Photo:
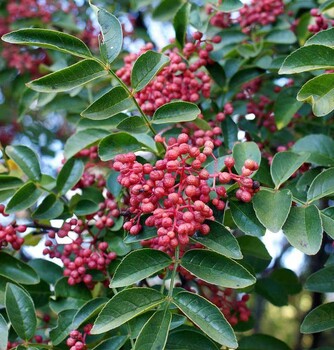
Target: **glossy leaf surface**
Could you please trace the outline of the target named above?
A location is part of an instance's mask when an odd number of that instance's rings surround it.
[[[218,308],[214,305],[202,297],[193,293],[184,291],[175,295],[173,299],[173,303],[188,317],[207,335],[212,339],[220,344],[233,348],[237,348],[237,341],[232,328]]]

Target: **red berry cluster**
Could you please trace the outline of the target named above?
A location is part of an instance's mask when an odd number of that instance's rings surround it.
[[[17,225],[15,221],[14,221],[9,224],[5,226],[1,224],[0,225],[0,249],[3,247],[8,247],[8,245],[12,245],[10,246],[15,250],[19,250],[24,242],[24,238],[20,237],[19,238],[19,233],[22,233],[26,231],[27,227],[24,225]],[[9,215],[5,213],[5,206],[2,204],[0,204],[0,215],[7,216]]]
[[[62,227],[56,232],[52,230],[48,234],[48,238],[45,243],[46,247],[43,251],[43,255],[48,255],[52,258],[56,257],[62,260],[65,268],[64,275],[69,277],[67,282],[72,285],[84,282],[90,290],[95,284],[93,277],[89,270],[96,270],[101,272],[105,275],[107,281],[107,269],[112,260],[116,259],[117,255],[113,252],[108,252],[108,242],[101,241],[100,234],[104,228],[109,228],[114,225],[114,221],[111,216],[111,212],[115,213],[119,215],[119,211],[115,212],[116,206],[114,201],[108,199],[102,207],[108,212],[107,216],[102,209],[92,221],[93,214],[86,221],[74,219],[64,223]],[[64,245],[57,243],[56,239],[66,237],[72,241]],[[94,228],[97,229],[97,233],[94,233]]]
[[[259,167],[256,162],[249,160],[245,162],[242,175],[233,174],[231,169],[235,165],[232,157],[226,158],[225,162],[228,172],[220,172],[216,170],[211,174],[205,169],[205,163],[209,155],[215,159],[213,152],[214,144],[209,141],[205,142],[202,149],[188,144],[189,138],[188,134],[180,134],[177,139],[170,139],[164,159],[158,160],[153,167],[150,163],[142,164],[136,161],[136,155],[132,153],[115,156],[113,168],[120,173],[118,180],[122,186],[128,189],[130,195],[129,206],[130,219],[123,226],[131,235],[136,235],[142,230],[141,215],[149,215],[145,220],[145,226],[157,228],[157,237],[145,243],[154,248],[162,250],[172,254],[177,245],[184,246],[189,243],[189,237],[199,230],[202,234],[208,234],[210,229],[205,220],[214,220],[213,211],[209,205],[213,205],[219,210],[223,210],[227,196],[226,189],[223,185],[235,180],[240,186],[236,193],[237,198],[246,202],[250,201],[254,192],[259,189],[254,187],[254,181],[248,177]],[[155,138],[157,142],[164,140],[159,136]]]
[[[20,345],[22,343],[17,341],[12,342],[8,341],[7,346],[7,350],[16,349],[16,347]]]
[[[251,312],[246,304],[249,299],[249,294],[244,294],[240,299],[232,288],[221,289],[215,285],[210,284],[201,280],[197,280],[197,282],[203,295],[220,309],[230,324],[233,326],[237,325],[240,322],[247,322],[251,316]]]
[[[45,25],[52,22],[52,16],[58,11],[71,13],[75,22],[78,17],[78,6],[71,0],[67,1],[65,7],[65,2],[58,2],[50,0],[8,0],[6,7],[6,16],[0,19],[0,36],[11,31],[12,24],[17,23],[18,20],[29,19],[37,19]],[[8,67],[17,69],[19,73],[30,72],[33,77],[40,76],[39,67],[41,64],[50,65],[51,61],[45,50],[41,49],[33,49],[25,47],[11,45],[4,43],[1,54],[7,63]],[[90,45],[97,48],[97,30],[89,21],[82,34],[82,39]]]
[[[20,19],[31,18],[39,18],[42,22],[46,23],[50,22],[52,18],[52,14],[57,8],[54,1],[48,0],[42,2],[34,0],[19,0],[21,1],[13,0],[9,0],[6,8],[10,19],[11,23]]]
[[[236,95],[236,99],[241,100],[250,100],[247,104],[247,114],[254,114],[256,118],[256,123],[258,128],[263,127],[267,129],[271,132],[277,131],[277,128],[273,111],[273,107],[274,101],[270,98],[258,91],[261,89],[263,82],[261,78],[257,78],[243,85],[243,91]],[[274,86],[274,92],[277,93],[282,89],[278,86]],[[291,86],[293,83],[292,79],[284,86]]]
[[[183,51],[183,55],[188,59],[191,57],[195,60],[188,66],[179,53],[177,48],[165,54],[170,57],[170,64],[161,70],[161,72],[142,90],[135,95],[138,102],[144,112],[149,115],[153,115],[154,111],[161,106],[175,99],[186,101],[195,102],[199,101],[201,95],[205,97],[210,97],[211,78],[200,68],[212,62],[209,57],[209,53],[213,48],[212,44],[197,40],[197,43],[187,43]],[[127,84],[130,85],[130,77],[133,64],[136,59],[143,53],[153,48],[153,44],[146,44],[139,54],[130,54],[124,58],[124,66],[115,73]]]
[[[327,18],[323,15],[322,14],[317,8],[314,8],[310,10],[310,12],[311,16],[315,18],[315,23],[308,26],[308,30],[312,33],[316,33],[322,30],[324,30],[328,28],[330,24],[332,25],[334,24],[334,20]]]
[[[220,11],[217,10],[214,6],[210,4],[206,4],[205,9],[207,14],[211,16],[210,20],[210,24],[215,27],[222,28],[222,29],[227,28],[231,26],[232,22],[231,14]],[[219,0],[218,3],[221,3],[221,0]]]
[[[85,170],[79,182],[75,185],[73,189],[89,187],[95,185],[98,189],[103,190],[106,184],[105,174],[102,168],[106,168],[111,167],[111,162],[101,162],[98,153],[98,147],[97,145],[89,147],[91,148],[84,149],[77,153],[75,157],[78,158],[83,158],[86,160],[88,157],[88,161],[85,165]],[[101,168],[98,167],[101,165]]]
[[[255,25],[263,26],[276,22],[278,16],[284,13],[284,2],[281,0],[251,0],[250,4],[246,4],[239,10],[239,14],[238,21],[244,33],[249,33]]]
[[[77,330],[71,331],[69,337],[66,342],[67,346],[72,350],[85,350],[87,349],[86,342],[86,336],[89,335],[91,330],[93,326],[92,324],[87,324],[84,328],[82,333]]]
[[[22,344],[22,340],[21,342],[19,341],[12,342],[8,341],[7,346],[7,350],[14,349],[15,349],[20,345]],[[48,340],[44,340],[42,336],[40,335],[35,335],[32,340],[37,344],[48,343]]]
[[[40,63],[41,64],[49,65],[51,63],[46,51],[42,49],[38,49],[32,50],[28,48],[24,48],[17,46],[15,46],[4,43],[4,48],[2,52],[2,57],[7,61],[8,67],[17,69],[20,74],[26,72],[30,72],[33,77],[36,77],[40,75],[39,70]]]

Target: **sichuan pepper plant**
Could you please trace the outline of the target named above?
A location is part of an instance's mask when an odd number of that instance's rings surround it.
[[[0,181],[1,216],[0,235],[0,350],[9,349],[136,349],[291,349],[286,343],[270,335],[242,333],[253,329],[257,321],[252,306],[259,297],[278,307],[286,305],[302,290],[323,293],[333,292],[332,238],[334,238],[333,183],[334,168],[333,113],[333,2],[302,4],[298,1],[251,1],[245,5],[236,0],[208,1],[202,7],[195,2],[163,0],[151,9],[151,2],[135,1],[130,5],[142,16],[142,8],[158,20],[172,21],[176,37],[159,51],[148,41],[136,52],[125,52],[124,34],[134,43],[136,38],[125,28],[133,22],[120,11],[119,19],[103,7],[89,4],[100,28],[89,22],[84,33],[74,37],[55,15],[51,26],[47,23],[62,6],[30,0],[18,2],[8,1],[5,10],[9,17],[0,23],[5,43],[1,53],[17,84],[21,73],[27,69],[31,78],[18,103],[21,117],[32,115],[39,121],[55,110],[63,110],[63,119],[72,132],[64,144],[64,159],[54,177],[44,172],[43,159],[28,145],[11,142],[19,128],[1,137],[2,159]],[[279,257],[274,262],[261,238],[279,233],[284,235],[287,249],[291,246],[319,262],[316,269],[308,268],[306,277],[282,267]],[[306,335],[334,328],[334,303],[320,298],[301,323],[300,331]],[[28,255],[27,246],[41,244],[44,259]],[[42,21],[28,28],[11,28],[23,18]],[[70,2],[65,14],[81,13]],[[316,335],[309,349],[324,345]],[[5,103],[13,98],[5,85]],[[26,220],[21,223],[22,211]]]

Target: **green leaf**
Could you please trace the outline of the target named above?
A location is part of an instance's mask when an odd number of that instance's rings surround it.
[[[300,155],[289,151],[285,152],[280,152],[275,155],[272,162],[270,169],[271,176],[277,189],[294,174],[300,167],[303,163],[307,161],[309,154],[305,153]]]
[[[41,172],[39,162],[36,153],[30,148],[26,146],[20,145],[15,146],[6,146],[6,153],[22,170],[31,180],[35,181],[39,181],[41,178]]]
[[[158,151],[157,146],[154,140],[153,136],[150,135],[146,133],[134,133],[133,135],[134,137],[137,141],[138,142],[142,144],[142,150],[145,149],[146,149],[151,152],[158,154]]]
[[[322,211],[321,212],[321,217],[324,230],[333,240],[334,238],[334,207],[329,207]]]
[[[72,157],[81,150],[88,147],[102,138],[107,136],[111,133],[103,129],[92,128],[79,131],[74,134],[67,139],[64,150],[65,156],[68,159]]]
[[[119,174],[118,172],[112,170],[108,176],[106,180],[106,187],[109,192],[116,198],[118,197],[121,192],[123,188],[121,184],[117,181],[117,178]]]
[[[322,30],[314,35],[305,42],[305,46],[310,45],[317,44],[327,46],[333,48],[334,46],[334,41],[333,37],[334,33],[334,28],[329,28],[331,29],[323,30]],[[333,2],[333,6],[334,8],[334,4]]]
[[[289,124],[295,114],[302,106],[302,102],[296,100],[296,97],[298,90],[296,87],[291,87],[289,88],[285,88],[281,90],[277,97],[274,107],[274,115],[276,124],[279,131]]]
[[[7,190],[14,189],[21,186],[23,183],[23,182],[20,178],[12,176],[4,175],[0,175],[0,190],[2,191]]]
[[[101,298],[98,298],[92,299],[88,301],[78,310],[74,316],[73,321],[73,329],[76,329],[87,322],[92,317],[99,313],[105,303],[109,301],[109,299],[100,297]]]
[[[268,34],[264,39],[267,42],[277,44],[291,44],[296,43],[297,39],[293,31],[286,29],[285,30],[275,29],[276,30],[271,30]]]
[[[132,252],[125,257],[118,266],[115,272],[112,280],[109,286],[113,288],[125,287],[140,281],[154,274],[167,267],[172,263],[172,259],[165,253],[161,251],[153,249],[141,249]]]
[[[0,313],[0,350],[7,350],[8,334],[9,332],[7,323],[3,316]]]
[[[308,277],[304,286],[306,290],[312,291],[314,292],[325,293],[334,292],[334,279],[333,281],[334,266],[330,266],[319,270],[312,274]]]
[[[152,124],[163,124],[185,122],[195,120],[201,112],[197,105],[193,103],[181,101],[174,101],[176,102],[171,102],[164,105],[158,108],[155,112],[152,119]]]
[[[263,189],[254,195],[253,200],[253,206],[257,217],[262,224],[269,230],[274,233],[279,231],[282,227],[286,220],[290,211],[291,206],[292,202],[292,195],[289,190],[285,190],[273,192],[265,189]]]
[[[100,207],[98,203],[89,199],[82,199],[84,200],[79,200],[75,207],[74,212],[77,216],[83,216],[95,213],[98,211],[99,211]]]
[[[319,10],[322,12],[324,12],[328,10],[333,8],[334,6],[334,1],[332,0],[326,0],[328,1],[324,1],[319,7]],[[318,349],[321,350],[323,349]]]
[[[183,0],[173,0],[172,2],[169,0],[163,0],[158,5],[153,11],[152,15],[154,20],[164,21],[169,20],[174,17],[174,16],[183,3]]]
[[[321,305],[312,310],[305,318],[302,324],[300,329],[301,333],[307,334],[321,332],[330,329],[334,328],[334,302]]]
[[[74,298],[73,297],[70,297],[66,298],[59,298],[56,300],[51,299],[49,302],[49,306],[52,311],[53,312],[57,314],[58,314],[63,311],[68,310],[76,309],[77,310],[85,304],[86,300]]]
[[[67,91],[72,89],[83,85],[91,81],[96,79],[107,75],[108,73],[101,65],[94,60],[87,59],[78,62],[68,67],[49,74],[41,78],[32,81],[26,84],[28,87],[36,91],[43,92],[58,92]]]
[[[298,249],[304,253],[309,255],[313,255],[317,253],[321,247],[322,235],[322,227],[319,210],[315,205],[312,205],[307,207],[292,207],[289,214],[288,218],[283,227],[283,231],[291,245]]]
[[[111,117],[134,106],[132,98],[126,90],[121,86],[116,86],[99,98],[83,111],[81,114],[83,117],[95,120],[103,120]]]
[[[268,335],[262,334],[254,334],[249,336],[241,338],[239,342],[239,346],[238,350],[266,350],[270,349],[275,350],[292,350],[285,343],[280,340]]]
[[[101,130],[102,129],[108,131],[114,131],[117,127],[120,122],[125,119],[129,117],[127,114],[123,113],[117,113],[119,114],[113,116],[113,118],[111,118],[100,120],[96,120],[85,118],[81,118],[79,122],[76,126],[78,131],[94,128]]]
[[[173,303],[192,321],[207,335],[212,339],[220,344],[233,348],[237,348],[238,344],[232,328],[218,308],[204,298],[196,294],[184,291],[177,294],[173,297]]]
[[[310,202],[321,199],[322,198],[330,195],[334,193],[334,168],[330,168],[325,170],[315,177],[310,186],[307,194],[307,198],[308,202]]]
[[[29,261],[29,265],[39,274],[35,276],[40,276],[40,278],[50,284],[54,285],[57,281],[59,279],[63,277],[63,272],[62,268],[58,265],[50,261],[43,259],[33,258],[35,259],[33,259]]]
[[[283,306],[288,305],[288,295],[284,288],[276,281],[268,277],[264,278],[262,278],[257,280],[257,282],[255,286],[255,292],[260,295],[262,296],[274,305],[279,307]]]
[[[127,326],[129,330],[128,332],[131,339],[136,339],[144,326],[153,315],[154,315],[155,311],[148,311],[130,320],[126,325]]]
[[[225,72],[223,68],[219,63],[215,62],[212,64],[210,64],[206,65],[206,68],[210,75],[214,81],[218,86],[223,87],[226,83],[226,76]],[[202,120],[203,122],[203,118],[198,120]]]
[[[114,233],[110,229],[104,239],[109,245],[109,249],[117,254],[118,258],[126,255],[131,251],[131,246],[125,243],[122,237],[116,233]]]
[[[90,58],[93,56],[85,43],[76,37],[62,32],[47,29],[31,28],[26,29],[21,29],[4,35],[2,38],[4,41],[12,44],[16,44],[46,48],[52,49],[63,52],[71,54],[79,57],[86,58]]]
[[[334,166],[334,142],[332,138],[328,136],[320,134],[311,134],[300,139],[296,142],[292,148],[292,152],[293,151],[297,153],[301,153],[306,152],[310,154],[307,161],[318,165],[327,166]]]
[[[245,268],[236,262],[219,254],[212,251],[197,249],[192,249],[194,250],[187,251],[182,258],[181,262],[181,266],[199,278],[207,282],[228,288],[243,288],[254,284],[256,281],[255,277],[250,274]]]
[[[259,238],[250,236],[241,236],[237,238],[242,252],[244,256],[244,261],[256,272],[262,272],[271,262],[272,258],[268,252],[265,245]]]
[[[126,342],[127,340],[127,336],[122,335],[120,336],[114,336],[110,338],[105,340],[100,343],[95,347],[91,350],[120,350]]]
[[[164,301],[164,296],[160,293],[153,289],[145,288],[130,288],[122,291],[114,296],[105,306],[101,311],[94,323],[94,326],[91,332],[93,334],[99,334],[104,333],[121,325],[140,314],[160,304]]]
[[[202,349],[209,350],[219,350],[215,343],[211,341],[208,337],[196,331],[189,329],[184,329],[180,330],[176,330],[169,335],[165,350],[204,350]]]
[[[145,133],[148,129],[148,127],[144,119],[140,116],[130,116],[120,122],[117,126],[117,129],[120,130],[127,132],[131,134],[132,133],[136,134],[139,133]]]
[[[205,222],[210,226],[210,233],[207,235],[203,235],[199,233],[191,237],[193,240],[214,251],[229,258],[237,259],[241,259],[242,256],[238,242],[231,232],[223,225],[216,221],[209,220]]]
[[[296,50],[286,57],[284,61],[282,66],[279,71],[279,74],[292,74],[315,70],[324,69],[333,69],[334,65],[334,49],[323,45],[312,44],[312,45],[302,47]]]
[[[167,339],[170,326],[171,325],[172,315],[168,309],[163,311],[157,311],[148,321],[142,329],[137,338],[134,348],[134,350],[164,350]]]
[[[243,44],[237,47],[237,51],[240,56],[247,59],[250,58],[258,56],[261,50],[261,46],[260,46],[253,44],[243,43]]]
[[[238,129],[237,125],[230,116],[226,116],[224,121],[221,124],[224,137],[224,145],[227,149],[232,150],[235,144],[238,140]]]
[[[300,282],[296,273],[291,270],[284,268],[277,268],[271,273],[270,278],[275,281],[279,283],[285,290],[289,295],[294,295],[300,293],[302,289],[302,286]]]
[[[324,116],[330,113],[334,108],[334,73],[325,73],[314,78],[305,83],[302,87],[298,93],[296,100],[311,103],[313,112],[316,116],[320,117]]]
[[[261,153],[256,143],[254,142],[243,142],[241,143],[236,143],[233,148],[232,154],[234,159],[235,159],[235,168],[239,174],[241,174],[244,163],[247,159],[250,159],[254,161],[259,165],[260,165],[261,159]]]
[[[54,287],[54,292],[57,299],[60,298],[71,298],[80,300],[84,301],[84,304],[87,300],[91,300],[92,296],[91,293],[83,283],[74,285],[73,286],[69,286],[67,277],[63,277],[59,279],[58,279]],[[75,306],[71,307],[75,309]]]
[[[34,212],[31,216],[35,219],[46,219],[48,220],[53,219],[61,215],[64,209],[64,204],[52,193],[51,193],[46,197],[44,198],[42,202]]]
[[[121,24],[117,18],[106,10],[91,5],[96,12],[99,25],[100,25],[102,33],[103,47],[103,51],[105,52],[108,63],[111,64],[118,56],[121,51],[123,42],[123,36]]]
[[[6,310],[7,314],[12,326],[19,337],[27,341],[34,336],[36,329],[37,325],[37,321],[35,309],[33,302],[29,294],[17,285],[10,283],[8,283],[6,287],[5,298],[5,302]]]
[[[153,78],[157,75],[160,70],[170,62],[170,59],[166,55],[149,50],[144,53],[138,57],[133,66],[131,74],[131,85],[135,93],[141,90],[152,81]]]
[[[42,174],[42,177],[40,181],[40,185],[44,188],[51,191],[52,190],[56,187],[56,179],[51,176],[46,174]]]
[[[87,322],[89,318],[93,316],[99,312],[102,306],[108,299],[106,298],[96,298],[98,299],[93,299],[84,304],[79,310],[74,309],[64,310],[59,313],[58,318],[57,326],[50,331],[50,337],[52,341],[53,345],[57,345],[67,338],[69,334],[72,330],[77,329],[86,321]]]
[[[223,12],[231,12],[236,11],[242,8],[245,5],[239,0],[223,0],[222,4],[220,5],[219,6],[219,10]]]
[[[66,162],[59,173],[57,177],[57,183],[56,187],[58,192],[63,195],[65,194],[75,186],[80,179],[84,171],[84,164],[80,159],[76,159],[72,158]]]
[[[234,74],[230,81],[230,88],[234,89],[238,88],[243,84],[248,82],[256,78],[261,76],[263,74],[263,70],[255,68],[245,68],[247,69],[243,69],[239,70],[236,74]]]
[[[0,202],[3,202],[12,197],[15,192],[15,190],[2,190],[4,191],[0,191]]]
[[[25,263],[4,252],[0,252],[0,275],[11,279],[15,278],[15,282],[22,284],[36,284],[40,281],[39,277],[34,269]]]
[[[75,325],[72,324],[73,319],[75,314],[77,310],[75,309],[71,309],[69,310],[65,310],[59,313],[58,317],[57,326],[54,328],[50,330],[50,338],[52,342],[53,345],[57,345],[61,343],[69,334],[72,330],[76,329]]]
[[[43,280],[41,280],[38,284],[30,285],[25,285],[24,287],[25,289],[29,294],[32,298],[36,309],[49,305],[48,304],[52,295],[49,284]]]
[[[43,191],[38,188],[37,187],[33,182],[28,182],[25,184],[17,190],[7,205],[6,210],[8,214],[14,213],[28,208],[35,204],[35,203],[39,198],[42,195]]]
[[[186,33],[190,15],[191,5],[190,3],[184,3],[179,9],[176,14],[173,20],[173,25],[175,32],[175,37],[178,44],[183,48],[186,38]]]
[[[248,234],[254,236],[260,237],[264,235],[266,230],[257,218],[255,212],[251,203],[247,203],[230,201],[229,203],[233,220],[239,229]]]
[[[138,142],[136,138],[124,132],[118,132],[120,133],[115,133],[108,136],[102,139],[99,144],[99,155],[102,161],[107,161],[113,159],[116,155],[126,153],[138,151],[142,149],[143,145],[139,142]]]

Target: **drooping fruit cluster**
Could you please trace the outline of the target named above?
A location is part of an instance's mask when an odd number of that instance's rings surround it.
[[[117,205],[113,200],[108,198],[100,207],[102,209],[95,215],[87,216],[85,221],[72,218],[69,222],[65,222],[57,232],[53,230],[49,231],[48,238],[45,243],[46,247],[43,251],[43,255],[48,255],[52,258],[60,258],[64,264],[64,275],[68,277],[68,284],[73,285],[82,282],[86,284],[88,288],[93,288],[95,284],[93,276],[94,271],[98,271],[104,275],[107,281],[107,270],[109,265],[117,256],[115,252],[109,251],[109,247],[108,243],[102,240],[101,235],[102,230],[110,228],[114,225],[114,218],[111,213],[120,215],[118,210],[116,214]],[[67,238],[70,242],[63,243],[58,243],[62,238]]]
[[[135,94],[137,101],[144,112],[149,115],[153,115],[155,110],[164,104],[176,99],[185,101],[198,102],[201,96],[209,98],[210,94],[211,78],[200,68],[212,62],[209,57],[209,52],[213,50],[213,45],[199,39],[194,43],[189,42],[185,46],[182,53],[187,59],[192,61],[189,67],[181,56],[177,48],[165,53],[170,59],[170,63],[142,90]],[[133,64],[138,57],[145,52],[153,48],[153,45],[149,43],[142,48],[139,54],[130,54],[124,58],[124,66],[115,73],[127,84],[130,85],[130,77]]]
[[[207,235],[211,229],[205,220],[214,220],[212,206],[220,210],[224,209],[227,192],[224,185],[234,181],[241,187],[236,191],[236,196],[240,201],[249,202],[254,194],[258,189],[258,184],[248,177],[258,168],[257,163],[251,160],[246,161],[241,175],[233,174],[234,158],[226,157],[225,162],[228,172],[221,172],[215,169],[210,173],[205,167],[205,163],[209,157],[216,158],[213,154],[214,143],[206,141],[203,148],[189,145],[189,136],[185,134],[180,134],[177,139],[170,138],[164,159],[158,160],[153,167],[150,163],[142,164],[136,161],[136,156],[132,153],[119,155],[115,157],[113,168],[120,173],[118,180],[121,185],[128,189],[130,197],[129,206],[130,219],[122,226],[132,235],[137,235],[142,229],[141,217],[146,214],[145,226],[157,228],[157,237],[147,242],[152,248],[159,249],[172,254],[177,245],[184,246],[189,243],[189,238],[197,231]],[[156,142],[163,142],[162,137],[156,136]]]
[[[92,324],[87,324],[84,328],[82,334],[80,331],[76,330],[70,332],[70,335],[66,342],[66,344],[70,349],[71,350],[83,350],[87,349],[86,343],[86,339],[87,335],[89,335],[91,330],[93,326]]]
[[[19,233],[22,233],[26,231],[27,227],[24,225],[17,225],[15,221],[14,221],[7,225],[4,225],[0,224],[0,249],[4,247],[8,247],[9,245],[15,250],[19,250],[24,242],[24,238],[20,237]],[[5,213],[5,206],[2,204],[0,204],[0,216],[7,216],[9,215]]]
[[[264,26],[275,22],[278,16],[284,13],[284,4],[282,0],[252,0],[249,4],[247,3],[239,10],[239,14],[238,21],[241,27],[243,32],[248,34],[254,26]]]
[[[201,280],[197,280],[197,283],[200,288],[201,294],[218,307],[222,312],[230,324],[233,326],[237,325],[240,322],[247,322],[251,316],[251,312],[246,303],[249,299],[249,295],[245,294],[240,298],[236,292],[233,289],[229,288],[222,289],[214,285]]]
[[[316,23],[311,24],[308,26],[308,30],[312,33],[316,33],[322,30],[326,30],[328,28],[330,24],[333,25],[334,25],[334,20],[332,20],[324,16],[317,8],[314,8],[310,10],[310,13],[313,18],[314,16],[315,22]]]

